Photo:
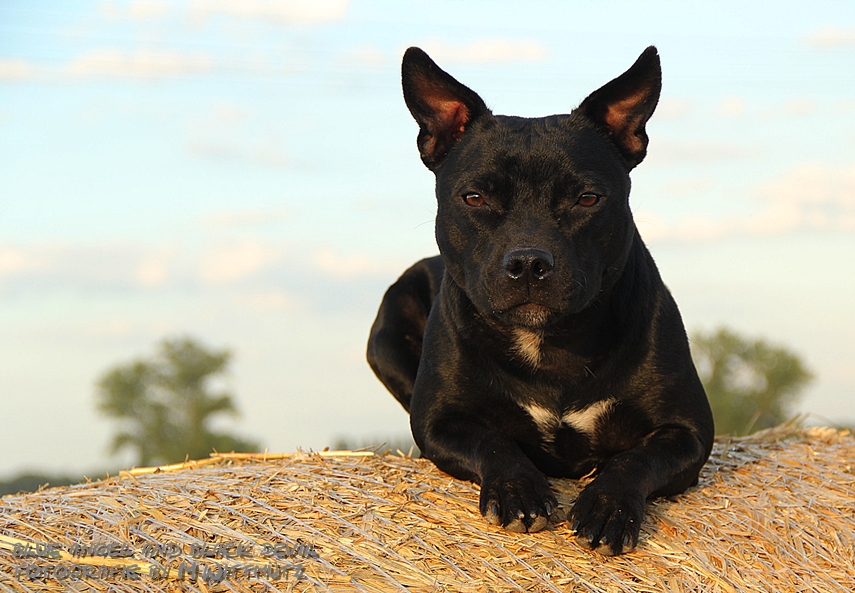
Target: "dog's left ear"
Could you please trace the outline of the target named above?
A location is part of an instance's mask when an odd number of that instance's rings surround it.
[[[631,67],[623,74],[589,95],[578,108],[614,141],[616,146],[631,168],[640,163],[646,155],[648,140],[645,126],[654,111],[659,99],[661,88],[661,70],[659,57],[655,47],[651,46],[645,50]]]

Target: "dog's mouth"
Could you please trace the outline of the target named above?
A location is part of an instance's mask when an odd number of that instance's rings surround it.
[[[551,308],[535,303],[530,302],[513,306],[503,311],[499,312],[499,316],[512,324],[532,328],[539,328],[548,324],[553,316],[554,312]]]

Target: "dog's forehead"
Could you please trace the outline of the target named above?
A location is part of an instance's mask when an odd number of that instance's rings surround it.
[[[575,114],[560,114],[543,117],[529,118],[513,116],[494,116],[496,124],[493,128],[495,145],[509,151],[554,154],[556,158],[560,156],[583,165],[588,165],[594,168],[602,168],[602,162],[607,159],[614,160],[615,148],[595,126],[585,119]]]
[[[468,163],[463,175],[469,179],[459,179],[460,183],[484,182],[487,186],[511,182],[535,185],[563,185],[575,183],[596,183],[605,180],[610,183],[626,178],[626,172],[615,158],[616,150],[605,136],[594,127],[571,114],[534,118],[510,116],[495,116],[476,134],[462,142],[460,158]]]

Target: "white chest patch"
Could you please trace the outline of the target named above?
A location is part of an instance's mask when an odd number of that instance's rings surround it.
[[[534,367],[538,365],[540,361],[542,353],[541,349],[543,340],[542,333],[522,328],[514,328],[514,351],[527,363]]]
[[[615,399],[608,399],[596,402],[587,407],[577,411],[568,412],[560,416],[551,410],[534,404],[524,406],[536,424],[546,442],[552,442],[557,431],[563,426],[568,426],[588,436],[593,437],[600,419],[610,412],[615,403]]]
[[[590,436],[594,434],[599,420],[610,412],[616,401],[612,398],[596,402],[581,410],[572,412],[565,413],[561,418],[562,422],[570,426],[576,430]]]

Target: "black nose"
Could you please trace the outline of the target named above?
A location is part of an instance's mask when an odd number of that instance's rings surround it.
[[[548,276],[554,270],[554,260],[552,254],[544,250],[532,248],[513,249],[504,256],[503,264],[508,276],[514,280],[518,280],[527,277],[532,280],[542,280]]]

